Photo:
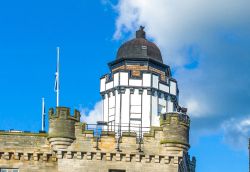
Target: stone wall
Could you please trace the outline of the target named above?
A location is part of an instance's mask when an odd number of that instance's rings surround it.
[[[107,172],[111,169],[115,169],[126,170],[126,172],[164,172],[162,171],[171,172],[178,172],[178,166],[177,161],[166,159],[164,157],[154,156],[150,156],[146,157],[142,155],[138,154],[131,154],[133,155],[120,153],[114,154],[96,152],[98,153],[87,153],[77,157],[78,158],[66,159],[58,159],[58,170],[63,172],[70,171],[75,170],[73,171],[96,172]]]
[[[52,152],[49,144],[47,140],[47,134],[43,133],[22,133],[4,132],[0,132],[0,168],[17,168],[21,171],[28,172],[45,172],[50,171],[52,172],[57,171],[57,162],[52,160]]]
[[[13,151],[18,149],[19,150],[34,150],[34,151],[38,149],[41,150],[49,150],[49,144],[47,141],[47,134],[45,133],[23,133],[5,132],[0,132],[0,151],[6,150]]]
[[[14,156],[14,154],[10,154],[10,159],[8,159],[2,155],[1,155],[2,157],[0,159],[0,168],[15,168],[19,169],[20,172],[57,172],[58,170],[57,162],[53,162],[49,156],[50,159],[45,159],[42,154],[40,156],[39,154],[39,159],[35,160],[32,158],[37,158],[30,154],[29,155],[29,159],[27,154],[20,154],[19,159],[17,157],[19,156],[16,156],[16,160]],[[7,156],[7,154],[5,155],[6,156]]]
[[[18,168],[22,172],[43,172],[47,171],[54,172],[78,171],[87,172],[107,172],[111,169],[115,169],[126,170],[126,172],[160,172],[164,171],[169,172],[177,172],[182,169],[193,169],[184,172],[194,172],[195,165],[195,161],[190,161],[190,157],[184,158],[189,147],[185,144],[188,142],[188,138],[186,138],[185,143],[180,142],[172,143],[162,143],[161,141],[167,137],[165,128],[171,128],[172,122],[171,123],[172,117],[176,119],[174,125],[174,131],[177,124],[182,126],[190,121],[183,121],[183,118],[176,118],[177,114],[172,114],[171,119],[167,118],[161,119],[161,127],[152,127],[149,133],[144,134],[143,140],[139,143],[135,133],[123,133],[120,139],[117,139],[114,132],[107,132],[103,131],[101,137],[97,139],[93,131],[85,129],[86,124],[75,121],[74,130],[72,138],[75,138],[71,145],[70,145],[64,149],[56,149],[48,140],[52,139],[45,133],[22,133],[0,132],[0,168]],[[188,131],[187,129],[190,125],[185,125],[184,129]],[[187,133],[181,133],[182,136],[187,137]],[[178,129],[174,134],[178,134]],[[180,169],[180,163],[182,166]]]

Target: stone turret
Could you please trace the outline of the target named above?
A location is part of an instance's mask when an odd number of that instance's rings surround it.
[[[183,113],[177,112],[172,112],[170,113],[166,113],[161,115],[160,122],[160,124],[163,130],[163,136],[161,142],[167,149],[168,150],[174,150],[172,151],[178,150],[182,150],[185,152],[187,152],[190,146],[189,145],[189,133],[190,121],[189,116]]]
[[[67,149],[75,139],[75,124],[76,122],[80,122],[80,112],[76,110],[75,109],[74,114],[72,117],[70,114],[70,108],[62,107],[57,107],[56,109],[56,113],[54,113],[54,109],[52,107],[49,111],[49,132],[48,139],[51,145],[54,150],[60,150]]]

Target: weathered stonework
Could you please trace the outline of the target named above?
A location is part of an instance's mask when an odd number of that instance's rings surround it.
[[[161,127],[152,127],[150,133],[145,133],[141,145],[136,140],[136,134],[132,132],[128,132],[123,134],[119,142],[119,151],[116,150],[117,144],[114,133],[104,131],[98,141],[91,130],[86,130],[84,123],[79,122],[80,116],[76,110],[74,117],[70,116],[70,109],[58,106],[55,115],[51,109],[50,118],[50,123],[49,134],[41,133],[22,133],[0,132],[0,168],[16,168],[23,172],[43,172],[47,171],[54,172],[79,171],[88,172],[107,172],[111,169],[121,169],[127,172],[147,172],[151,171],[160,172],[164,171],[171,172],[186,171],[182,169],[183,161],[188,161],[190,166],[187,172],[194,172],[195,158],[192,161],[184,156],[188,156],[187,151],[189,147],[188,142],[188,138],[189,118],[184,119],[185,115],[176,113],[163,115],[161,118]],[[70,120],[74,121],[74,129],[72,129],[72,123],[66,121],[55,134],[54,128],[57,122],[61,123],[62,116],[64,120]],[[61,140],[61,142],[57,140],[57,144],[65,146],[65,139],[72,139],[72,143],[62,148],[58,148],[52,140],[54,137]],[[173,137],[176,142],[168,142],[169,137]],[[167,134],[173,129],[171,136]]]

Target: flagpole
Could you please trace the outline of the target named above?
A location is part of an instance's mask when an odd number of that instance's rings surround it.
[[[42,131],[44,131],[45,125],[45,107],[44,96],[42,99]]]
[[[59,75],[59,63],[60,53],[59,55],[60,51],[59,53],[59,47],[57,47],[57,89],[56,87],[57,91],[56,89],[57,96],[56,105],[58,108],[59,104],[59,91],[60,85],[59,80],[60,82]]]

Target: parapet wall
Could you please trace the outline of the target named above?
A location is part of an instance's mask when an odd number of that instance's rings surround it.
[[[161,116],[161,127],[151,127],[150,132],[144,134],[140,141],[139,138],[135,132],[123,132],[120,138],[117,140],[116,133],[112,132],[103,131],[98,139],[94,134],[94,131],[84,129],[85,124],[81,123],[76,123],[76,139],[69,148],[70,150],[93,151],[99,150],[106,152],[115,152],[118,150],[124,153],[140,152],[152,155],[161,155],[178,154],[183,151],[187,152],[189,148],[189,127],[190,123],[189,118],[187,115],[179,113],[168,113]]]
[[[103,131],[101,137],[97,137],[92,130],[86,130],[86,124],[80,122],[80,114],[77,110],[71,117],[69,108],[57,108],[56,114],[51,108],[49,116],[51,124],[49,134],[43,133],[16,133],[0,132],[0,168],[16,168],[21,171],[44,172],[49,171],[54,172],[61,171],[84,171],[107,172],[111,169],[122,169],[128,172],[137,172],[142,171],[147,172],[152,171],[159,172],[164,171],[175,172],[180,171],[180,163],[183,169],[192,169],[184,172],[195,172],[195,159],[185,158],[189,147],[188,142],[188,133],[190,122],[187,115],[178,113],[170,113],[166,114],[161,117],[161,127],[151,127],[150,132],[144,134],[140,141],[135,132],[124,132],[118,140],[114,132]],[[169,137],[173,137],[174,142],[165,142]],[[185,166],[184,160],[189,166]],[[168,135],[169,131],[173,134]],[[71,137],[65,137],[65,134]],[[55,127],[62,128],[59,130]]]
[[[4,131],[6,132],[0,132],[0,151],[7,151],[5,150],[11,151],[20,150],[18,151],[25,150],[34,151],[39,149],[40,150],[49,150],[49,145],[47,141],[47,134],[45,133],[23,133],[25,132],[18,133],[10,132]]]

